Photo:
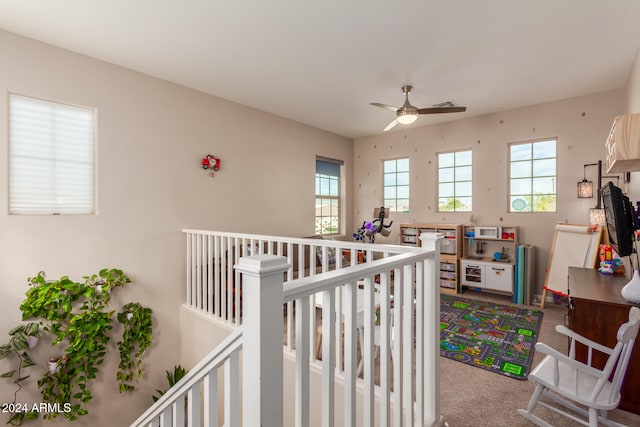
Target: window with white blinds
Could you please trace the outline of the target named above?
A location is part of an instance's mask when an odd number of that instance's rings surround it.
[[[9,104],[9,214],[95,214],[95,110],[52,102],[11,94]]]

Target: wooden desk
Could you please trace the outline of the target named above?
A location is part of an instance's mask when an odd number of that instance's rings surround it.
[[[636,305],[628,302],[621,296],[621,289],[630,280],[626,277],[616,275],[610,276],[601,274],[595,269],[575,267],[569,267],[569,280],[568,284],[570,299],[569,326],[572,330],[592,340],[609,347],[614,347],[617,342],[616,333],[620,325],[628,320],[629,307]],[[635,343],[621,391],[622,396],[619,408],[633,413],[640,414],[640,337]],[[602,369],[606,360],[605,356],[596,352],[593,358],[593,366]],[[586,362],[586,347],[582,345],[576,345],[576,359]]]

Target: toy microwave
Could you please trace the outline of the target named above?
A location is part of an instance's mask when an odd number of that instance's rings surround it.
[[[496,239],[500,238],[500,232],[499,227],[476,226],[474,228],[474,236],[477,238]]]

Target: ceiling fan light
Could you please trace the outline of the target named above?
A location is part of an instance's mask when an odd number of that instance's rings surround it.
[[[397,117],[397,121],[402,124],[406,124],[404,125],[410,124],[416,121],[418,115],[409,113],[404,113],[406,114],[399,114]]]

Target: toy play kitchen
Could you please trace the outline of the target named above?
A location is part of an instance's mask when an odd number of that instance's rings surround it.
[[[478,290],[486,290],[513,295],[514,271],[514,259],[517,242],[517,227],[485,226],[465,226],[464,237],[464,253],[461,261],[461,285]]]

